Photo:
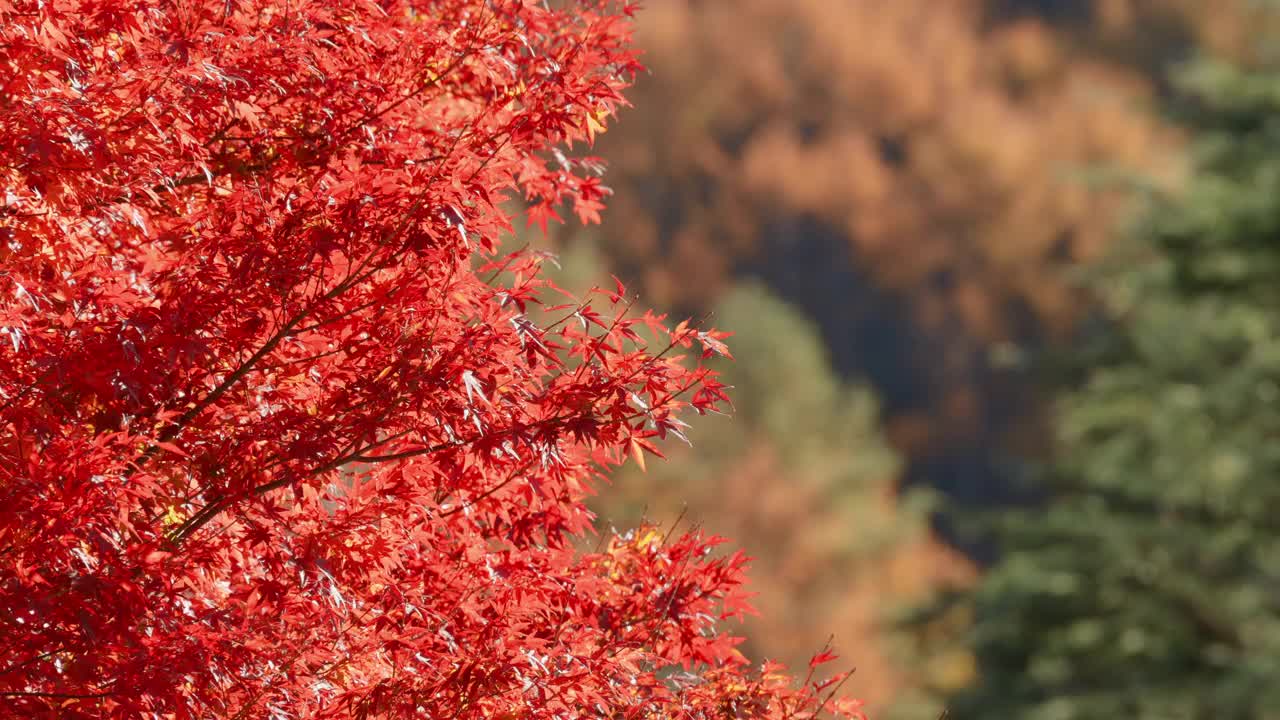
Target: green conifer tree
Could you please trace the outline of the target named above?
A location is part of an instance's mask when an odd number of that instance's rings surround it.
[[[1097,287],[1110,321],[1074,358],[1078,371],[1061,398],[1058,459],[1037,481],[1047,501],[1035,510],[1004,514],[994,526],[1002,556],[970,597],[976,616],[972,638],[980,669],[977,684],[950,699],[953,718],[1022,720],[1273,720],[1280,717],[1280,71],[1203,61],[1178,76],[1184,95],[1175,110],[1190,132],[1189,175],[1174,194],[1157,195],[1128,231],[1125,256],[1103,269]]]

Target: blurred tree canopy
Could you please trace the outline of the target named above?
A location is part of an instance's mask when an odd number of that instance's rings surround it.
[[[672,462],[649,462],[645,472],[632,465],[619,469],[593,505],[603,525],[629,526],[642,519],[699,526],[720,535],[736,537],[754,559],[750,571],[761,616],[746,621],[744,653],[754,660],[770,658],[801,668],[834,632],[837,651],[857,668],[857,690],[872,707],[924,707],[936,714],[936,699],[919,690],[929,684],[958,687],[972,679],[972,657],[964,650],[925,659],[908,633],[892,630],[893,610],[922,602],[937,590],[971,583],[973,567],[961,556],[934,540],[928,525],[928,497],[921,492],[901,498],[895,489],[900,462],[883,437],[874,392],[838,378],[813,322],[759,283],[743,282],[725,293],[711,313],[710,323],[736,333],[728,339],[737,360],[717,363],[736,403],[732,416],[705,418],[688,430],[689,447],[672,438],[661,446]],[[592,244],[574,243],[562,249],[557,281],[578,290],[605,279],[602,262]]]
[[[1086,171],[1115,166],[1168,175],[1176,169],[1161,165],[1177,138],[1149,113],[1153,87],[1139,69],[1074,50],[1074,42],[1037,14],[978,0],[867,2],[860,0],[653,0],[639,16],[639,40],[652,73],[631,93],[635,105],[601,141],[615,195],[600,233],[610,267],[659,306],[695,313],[708,309],[741,277],[757,277],[816,322],[838,374],[869,379],[880,394],[891,442],[906,458],[905,480],[981,503],[1000,495],[992,447],[1042,450],[1046,439],[1037,392],[1015,361],[1048,343],[1066,341],[1088,302],[1064,277],[1065,271],[1100,254],[1125,197],[1087,182]]]
[[[634,519],[644,510],[667,519],[683,508],[687,518],[726,536],[742,538],[755,559],[751,571],[762,616],[748,620],[748,656],[779,658],[796,667],[834,631],[836,648],[858,669],[856,688],[875,707],[909,693],[922,659],[902,654],[906,640],[887,634],[890,609],[922,600],[941,584],[967,581],[972,572],[967,562],[932,539],[923,495],[899,499],[894,491],[899,462],[880,433],[875,396],[864,387],[848,387],[833,372],[813,323],[756,283],[735,287],[722,299],[714,316],[718,326],[736,329],[732,344],[737,360],[723,364],[724,381],[733,386],[736,405],[733,417],[705,421],[690,434],[694,444],[670,464],[651,464],[647,480],[623,474],[604,516]],[[972,662],[966,654],[935,670],[957,684],[970,680]]]
[[[743,264],[771,251],[770,224],[791,216],[811,216],[850,243],[857,264],[869,268],[877,284],[916,292],[927,307],[932,293],[947,298],[965,324],[990,336],[1010,334],[1012,319],[998,301],[1018,297],[1040,316],[1067,315],[1072,297],[1052,268],[1063,261],[1095,255],[1106,241],[1114,198],[1066,180],[1066,174],[1095,163],[1142,165],[1159,146],[1160,134],[1141,106],[1145,82],[1115,67],[1066,54],[1045,24],[1024,18],[990,26],[981,1],[872,3],[855,0],[744,0],[697,2],[652,2],[642,19],[640,40],[653,76],[634,91],[635,105],[604,144],[616,190],[608,248],[622,267],[635,266],[656,303],[711,302]],[[924,317],[943,321],[941,310],[923,310]]]
[[[1082,380],[1062,397],[1058,426],[1060,460],[1042,482],[1052,500],[1042,509],[1001,516],[997,525],[1002,556],[970,598],[977,610],[973,639],[982,672],[978,683],[953,698],[956,717],[997,717],[1015,720],[1086,720],[1121,717],[1137,720],[1273,720],[1280,717],[1280,530],[1275,519],[1280,509],[1280,403],[1280,70],[1202,60],[1179,75],[1177,116],[1193,132],[1191,177],[1177,194],[1155,196],[1113,262],[1100,267],[1097,285],[1112,325],[1075,356]]]

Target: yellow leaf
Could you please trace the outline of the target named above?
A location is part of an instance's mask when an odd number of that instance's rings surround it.
[[[165,526],[179,525],[185,520],[184,516],[179,512],[178,507],[175,505],[169,507],[163,518],[163,522]]]
[[[596,136],[605,132],[607,128],[602,121],[605,114],[603,111],[597,111],[588,114],[586,121],[587,131],[589,142],[593,144]]]
[[[639,540],[636,545],[640,549],[646,549],[652,544],[660,542],[661,536],[656,529],[649,529]]]

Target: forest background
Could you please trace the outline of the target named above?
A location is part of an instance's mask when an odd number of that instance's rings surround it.
[[[1160,708],[1182,681],[1160,663],[1195,673],[1217,694],[1228,681],[1149,641],[1119,661],[1117,697],[1137,689],[1154,700],[1142,706],[1106,705],[1096,685],[1071,673],[1103,627],[1068,589],[1069,610],[1047,620],[1019,612],[1019,578],[1039,589],[1071,575],[1036,576],[1036,548],[1093,556],[1096,544],[1029,539],[996,527],[1004,517],[1080,519],[1054,484],[1035,479],[1088,434],[1091,373],[1083,348],[1128,322],[1107,300],[1124,282],[1096,276],[1151,213],[1150,196],[1193,185],[1203,136],[1168,109],[1187,93],[1178,80],[1190,60],[1255,63],[1272,12],[1249,0],[650,0],[638,18],[637,38],[649,72],[628,96],[633,104],[597,142],[613,193],[602,225],[584,230],[572,223],[521,238],[559,254],[561,282],[580,289],[616,274],[652,306],[677,315],[710,316],[732,333],[736,362],[724,364],[737,409],[732,418],[706,418],[688,433],[696,449],[666,444],[672,463],[626,468],[594,503],[602,524],[688,522],[737,539],[755,559],[752,576],[762,617],[747,622],[745,653],[799,665],[834,632],[836,648],[858,668],[853,686],[875,717],[926,718],[982,697],[992,717],[1081,719],[1120,709],[1132,717],[1198,717],[1187,703]],[[1258,706],[1217,699],[1220,717],[1273,718]],[[1280,84],[1264,79],[1248,109],[1267,112]],[[1168,636],[1158,604],[1145,611],[1153,638]],[[1238,651],[1251,662],[1279,657],[1270,646]],[[1209,208],[1210,228],[1227,224],[1231,210]],[[1247,585],[1273,572],[1246,561]],[[1114,447],[1099,446],[1096,457],[1120,463]],[[1191,637],[1196,660],[1212,643]],[[1200,493],[1198,469],[1189,467],[1191,493]],[[1210,89],[1237,85],[1215,75]],[[1261,446],[1238,447],[1246,462]],[[1275,242],[1265,223],[1258,242]],[[1245,496],[1225,494],[1227,509]],[[1062,636],[1067,650],[1046,649]]]

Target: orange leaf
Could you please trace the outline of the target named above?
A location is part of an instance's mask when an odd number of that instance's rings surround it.
[[[632,456],[642,471],[643,472],[647,472],[644,454],[644,450],[640,442],[634,439],[630,440],[630,448]]]

